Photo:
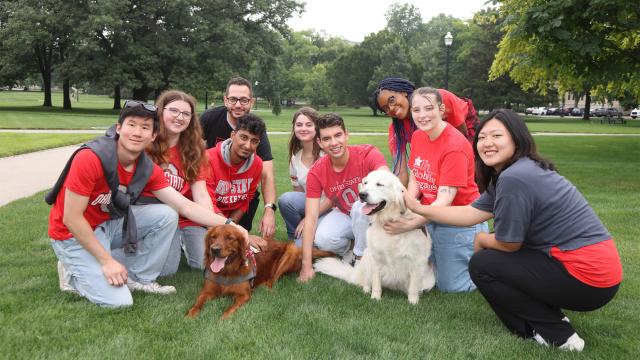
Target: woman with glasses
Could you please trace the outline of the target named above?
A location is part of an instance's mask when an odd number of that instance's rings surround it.
[[[393,118],[389,128],[388,142],[393,161],[393,171],[406,186],[408,178],[406,159],[408,155],[407,147],[416,128],[411,119],[409,108],[409,100],[415,88],[412,82],[402,78],[391,77],[381,80],[373,94],[373,103],[376,108]],[[443,119],[457,129],[471,141],[473,137],[477,116],[471,100],[460,98],[445,89],[438,89],[445,108]]]
[[[442,119],[445,109],[440,93],[437,89],[424,87],[415,90],[411,95],[410,112],[416,129],[411,138],[411,151],[408,164],[409,172],[408,192],[414,199],[419,198],[422,204],[443,206],[456,205],[464,206],[470,204],[480,196],[474,177],[474,155],[470,144],[465,137],[449,123]],[[432,239],[432,260],[436,268],[436,286],[442,292],[468,292],[476,288],[470,277],[468,268],[469,260],[473,254],[473,245],[476,234],[488,231],[487,222],[465,226],[452,226],[429,220],[424,217],[413,214],[387,222],[384,226],[386,231],[396,234],[419,228],[426,227]]]
[[[171,90],[162,93],[156,101],[160,126],[160,130],[156,139],[146,151],[154,162],[161,166],[170,185],[187,198],[210,210],[214,211],[214,206],[206,188],[205,179],[206,173],[209,169],[204,143],[202,139],[202,131],[196,113],[196,101],[192,96],[181,91]],[[180,216],[178,228],[174,236],[167,260],[161,273],[162,276],[174,274],[178,268],[183,247],[189,267],[204,269],[204,237],[206,229],[201,225]]]
[[[291,137],[289,143],[289,166],[291,183],[293,187],[293,191],[282,194],[278,201],[278,206],[285,222],[289,240],[301,238],[304,221],[307,173],[311,167],[323,154],[316,140],[316,124],[319,115],[315,110],[309,107],[302,107],[293,116]]]

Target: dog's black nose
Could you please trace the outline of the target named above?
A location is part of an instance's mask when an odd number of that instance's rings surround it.
[[[216,248],[211,248],[211,252],[214,257],[219,257],[220,255],[221,248],[219,247],[214,247]]]
[[[364,191],[359,193],[359,197],[361,201],[366,202],[367,196],[368,195],[367,192]]]

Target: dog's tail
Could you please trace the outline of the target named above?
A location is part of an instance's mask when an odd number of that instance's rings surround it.
[[[357,284],[356,279],[356,269],[348,264],[344,263],[337,258],[333,257],[318,259],[314,264],[315,271],[337,278],[352,284]]]

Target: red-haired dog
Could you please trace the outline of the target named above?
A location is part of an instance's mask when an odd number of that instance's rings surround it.
[[[284,274],[300,271],[302,258],[301,250],[292,243],[283,243],[268,239],[266,248],[254,254],[244,240],[241,233],[232,225],[222,225],[210,228],[205,237],[205,279],[203,288],[191,309],[187,313],[187,317],[194,317],[198,315],[206,301],[222,296],[230,296],[234,298],[234,303],[222,314],[222,319],[229,317],[241,306],[250,300],[253,289],[264,283],[269,289]],[[332,253],[318,250],[314,248],[313,257],[319,257],[336,256]]]

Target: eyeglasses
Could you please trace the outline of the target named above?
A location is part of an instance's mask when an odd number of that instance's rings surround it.
[[[241,105],[248,105],[251,100],[251,98],[244,97],[240,98],[232,97],[230,97],[226,100],[232,105],[234,105],[239,101]]]
[[[127,100],[125,103],[124,108],[134,108],[138,106],[142,106],[145,110],[147,110],[151,112],[156,112],[157,108],[152,104],[147,104],[147,103],[136,100]]]
[[[180,111],[179,109],[173,108],[169,108],[165,107],[164,109],[168,111],[174,118],[178,118],[181,114],[183,117],[183,119],[191,119],[192,113],[187,111]]]
[[[393,96],[389,96],[387,100],[387,104],[381,107],[382,111],[386,114],[388,114],[391,106],[395,106],[396,104],[396,100],[395,96],[391,95]]]

